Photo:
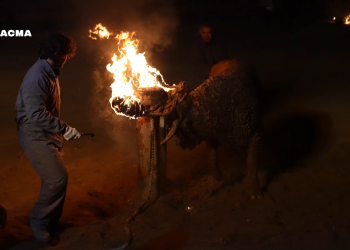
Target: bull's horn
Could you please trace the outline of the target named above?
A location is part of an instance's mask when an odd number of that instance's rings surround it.
[[[166,116],[171,114],[171,113],[174,109],[176,105],[177,101],[177,98],[174,102],[173,100],[172,106],[171,106],[168,111],[161,113],[163,112],[151,112],[146,115],[153,117],[156,116]]]
[[[171,138],[175,133],[180,122],[180,120],[178,119],[174,121],[173,120],[172,126],[169,132],[166,136],[164,140],[160,143],[162,145],[167,142],[167,141],[171,139]]]
[[[173,108],[168,111],[163,113],[161,112],[148,113],[147,116],[154,117],[162,116],[166,116],[170,114],[173,110]]]

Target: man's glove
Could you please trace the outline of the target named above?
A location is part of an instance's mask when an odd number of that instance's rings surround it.
[[[67,141],[71,139],[78,139],[82,136],[81,135],[76,129],[69,126],[67,126],[66,129],[66,131],[63,136]]]

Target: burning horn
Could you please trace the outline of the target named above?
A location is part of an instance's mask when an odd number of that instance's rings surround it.
[[[177,129],[179,125],[180,121],[179,119],[175,120],[174,120],[172,124],[172,126],[169,132],[162,142],[160,144],[162,145],[167,142],[167,141],[171,139],[172,135],[173,136]]]

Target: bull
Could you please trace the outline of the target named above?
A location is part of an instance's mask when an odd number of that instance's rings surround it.
[[[261,90],[258,76],[254,69],[235,60],[227,60],[218,63],[212,67],[209,78],[202,84],[191,92],[188,86],[183,82],[176,86],[174,90],[169,92],[167,100],[163,105],[159,105],[150,109],[149,115],[154,116],[166,116],[165,121],[169,128],[167,135],[161,144],[165,143],[173,137],[175,138],[176,144],[184,149],[192,149],[198,145],[203,141],[206,141],[209,152],[209,156],[210,164],[214,170],[213,175],[217,180],[222,179],[222,173],[218,165],[218,146],[222,146],[235,153],[247,151],[247,163],[248,171],[247,180],[251,183],[252,191],[251,199],[261,198],[261,191],[257,176],[258,168],[258,164],[257,153],[259,148],[261,135],[260,129],[261,125]]]

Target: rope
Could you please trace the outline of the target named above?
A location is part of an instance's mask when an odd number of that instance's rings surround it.
[[[135,218],[139,213],[141,213],[150,197],[153,179],[154,160],[155,154],[155,135],[154,118],[149,118],[151,119],[150,124],[151,133],[150,140],[150,162],[149,179],[147,195],[142,203],[126,221],[126,224],[124,228],[125,234],[127,239],[125,244],[118,248],[110,249],[111,250],[122,250],[126,248],[131,244],[132,238],[131,230],[129,226],[129,225]]]

